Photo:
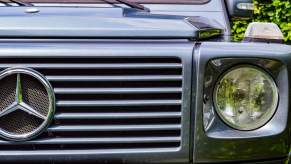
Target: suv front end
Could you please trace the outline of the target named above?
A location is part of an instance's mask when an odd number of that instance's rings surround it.
[[[0,162],[45,162],[50,163],[69,162],[126,163],[219,163],[224,162],[255,163],[265,162],[274,163],[287,162],[290,148],[289,80],[291,68],[291,46],[276,43],[242,42],[236,43],[228,41],[229,27],[225,1],[198,1],[180,3],[167,1],[165,2],[146,4],[151,12],[131,8],[106,6],[94,3],[62,5],[33,3],[35,6],[1,6],[0,15],[0,98]],[[251,81],[249,86],[245,87],[244,75],[234,73],[231,77],[243,77],[238,87],[234,85],[224,91],[225,98],[217,100],[216,95],[224,78],[230,72],[239,68],[253,69],[251,76],[256,81]],[[248,104],[244,104],[240,112],[226,117],[219,109],[227,101],[231,101],[232,108],[236,108],[241,102],[245,103],[246,94],[253,96],[247,99]],[[238,115],[245,113],[245,106],[249,107],[256,115],[250,118],[245,116],[241,119]],[[268,113],[265,119],[259,120],[262,112]],[[234,94],[228,91],[242,91]],[[262,104],[272,104],[269,112],[269,106]],[[256,119],[261,121],[255,124]]]

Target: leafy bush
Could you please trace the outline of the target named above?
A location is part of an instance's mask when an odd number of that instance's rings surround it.
[[[285,39],[284,39],[287,43],[291,44],[291,1],[289,0],[254,0],[255,9],[254,12],[254,16],[252,20],[246,20],[238,21],[234,20],[232,23],[232,27],[233,39],[234,41],[238,41],[242,39],[243,36],[249,22],[272,22],[277,24],[280,28],[284,35]]]

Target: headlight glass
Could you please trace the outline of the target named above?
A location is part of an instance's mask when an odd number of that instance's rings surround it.
[[[219,80],[216,85],[213,94],[214,104],[217,112],[224,122],[230,126],[236,129],[243,130],[252,130],[260,127],[267,123],[271,118],[275,112],[277,107],[278,101],[278,92],[277,87],[274,81],[270,75],[266,72],[261,69],[254,66],[248,65],[241,65],[243,66],[238,66],[226,72]]]

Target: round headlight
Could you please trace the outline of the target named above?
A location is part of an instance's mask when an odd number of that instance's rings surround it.
[[[253,130],[262,126],[268,122],[271,118],[275,112],[277,107],[278,101],[278,92],[277,87],[273,79],[268,73],[257,67],[252,66],[248,65],[243,65],[232,68],[228,71],[220,78],[215,87],[214,92],[213,98],[215,107],[218,114],[225,123],[234,128],[240,130]]]

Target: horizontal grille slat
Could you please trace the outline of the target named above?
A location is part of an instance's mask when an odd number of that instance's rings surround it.
[[[160,69],[173,68],[181,68],[182,66],[182,64],[170,63],[152,63],[154,64],[149,63],[145,63],[135,64],[131,63],[121,64],[123,63],[117,64],[85,64],[81,63],[71,64],[64,63],[58,64],[53,64],[49,63],[41,64],[30,63],[22,64],[24,63],[18,64],[12,64],[7,63],[3,64],[0,64],[0,68],[17,67],[29,67],[37,69],[152,69],[156,68]]]
[[[179,142],[181,139],[181,137],[114,137],[110,138],[106,137],[108,138],[53,138],[43,139],[39,139],[32,141],[18,143],[22,145],[24,144],[28,145],[29,144],[96,144],[100,143],[101,144],[108,143],[106,144],[113,143],[152,143],[175,142]],[[0,141],[0,144],[7,145],[11,145],[12,143],[8,141]]]
[[[110,100],[112,101],[57,101],[56,105],[59,107],[68,107],[66,106],[75,107],[80,107],[105,106],[146,106],[165,105],[179,105],[181,104],[181,100],[118,100],[120,101],[114,100]]]
[[[147,130],[145,131],[154,130],[177,130],[181,128],[181,125],[177,124],[172,124],[174,125],[83,125],[64,125],[52,126],[48,128],[48,131],[53,132],[59,131],[63,132],[70,131],[80,131],[78,132],[87,131],[134,131]]]
[[[110,119],[114,118],[118,119],[135,118],[174,118],[181,117],[181,112],[152,112],[150,113],[140,112],[138,113],[58,113],[55,115],[55,119]]]
[[[68,155],[87,155],[106,154],[123,154],[125,153],[129,155],[133,155],[139,153],[143,154],[146,153],[163,153],[163,154],[168,152],[170,153],[179,151],[181,149],[178,147],[161,147],[157,148],[153,147],[145,147],[147,148],[142,147],[134,148],[136,147],[130,148],[120,147],[118,148],[98,149],[84,149],[85,151],[76,150],[68,149],[54,150],[56,149],[50,150],[39,150],[29,151],[17,149],[19,151],[12,151],[10,150],[5,152],[5,154],[10,153],[16,154],[20,154],[24,156],[34,155],[38,156],[53,155],[57,155],[61,156],[65,154]],[[0,153],[4,153],[4,152],[0,151]]]
[[[182,92],[182,88],[55,88],[54,91],[57,94],[134,94],[159,93],[178,93]]]
[[[46,76],[46,78],[50,81],[61,81],[65,82],[78,81],[82,82],[87,81],[177,81],[182,80],[182,76],[172,75],[162,75],[156,76],[158,75],[154,75],[148,76],[150,75],[146,75],[144,76]]]
[[[37,57],[13,58],[7,57],[0,60],[0,69],[12,67],[26,67],[34,69],[43,75],[49,81],[53,88],[56,100],[56,108],[54,118],[48,129],[36,138],[28,141],[12,142],[5,140],[0,140],[0,150],[10,151],[21,150],[37,150],[37,152],[52,150],[66,151],[85,150],[99,150],[104,151],[109,150],[113,151],[122,149],[124,153],[134,149],[145,150],[150,150],[158,148],[159,150],[166,149],[170,151],[177,151],[182,145],[182,114],[183,94],[184,88],[183,84],[184,77],[183,72],[184,66],[182,60],[177,57],[162,57],[140,56],[136,57],[130,56],[116,57],[96,56],[92,57],[84,55],[86,57],[51,57],[47,58]]]

